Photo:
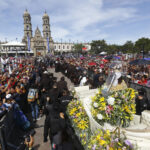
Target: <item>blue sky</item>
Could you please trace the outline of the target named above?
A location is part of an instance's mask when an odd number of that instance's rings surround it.
[[[21,41],[23,36],[23,14],[26,7],[31,15],[32,20],[33,34],[38,25],[42,32],[42,17],[45,9],[50,17],[50,19],[52,36],[55,41],[60,41],[61,39],[65,42],[69,41],[80,42],[89,42],[92,40],[98,40],[105,39],[109,43],[122,44],[129,40],[135,41],[139,38],[144,37],[150,38],[150,0],[0,0],[0,40],[3,41],[6,39],[10,41],[18,38],[19,41]]]

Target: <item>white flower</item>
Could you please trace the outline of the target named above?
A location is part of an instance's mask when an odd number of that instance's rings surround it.
[[[100,114],[97,114],[97,118],[100,120],[104,119],[102,118],[104,117]]]
[[[98,103],[94,102],[93,106],[96,108],[98,107]]]
[[[107,101],[109,105],[113,105],[115,100],[116,99],[112,97],[108,97]]]

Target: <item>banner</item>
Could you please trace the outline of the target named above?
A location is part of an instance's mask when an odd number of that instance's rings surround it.
[[[30,38],[28,34],[27,38],[28,40],[28,51],[30,51]]]
[[[48,36],[47,38],[47,41],[48,53],[50,53],[49,40]]]

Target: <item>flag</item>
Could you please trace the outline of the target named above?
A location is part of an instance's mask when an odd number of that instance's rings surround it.
[[[9,66],[9,75],[13,73],[12,72],[10,65]]]
[[[85,47],[83,47],[82,50],[87,50],[87,48]]]
[[[28,51],[30,51],[30,38],[28,34],[27,38],[28,40]]]
[[[48,53],[50,53],[49,40],[48,36],[47,38],[47,41]]]
[[[4,64],[5,64],[5,62],[1,56],[1,63]]]

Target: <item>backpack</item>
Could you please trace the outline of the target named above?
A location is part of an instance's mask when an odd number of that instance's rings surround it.
[[[18,104],[14,104],[13,107],[14,117],[16,124],[20,127],[25,130],[29,128],[30,127],[30,123],[27,118],[24,114],[20,109]]]
[[[37,90],[35,89],[29,89],[28,96],[27,100],[28,98],[28,102],[34,102],[36,98]]]

